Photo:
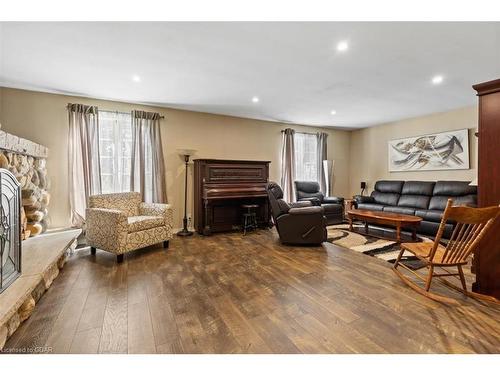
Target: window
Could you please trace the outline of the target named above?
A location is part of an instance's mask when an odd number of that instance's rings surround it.
[[[113,193],[130,191],[130,183],[132,143],[132,131],[131,114],[125,113],[106,111],[99,111],[99,138],[100,158],[102,193]]]
[[[318,170],[318,157],[317,134],[301,133],[296,132],[294,136],[295,156],[295,179],[301,181],[319,181]]]

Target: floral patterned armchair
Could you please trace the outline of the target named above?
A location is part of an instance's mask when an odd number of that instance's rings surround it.
[[[141,202],[141,195],[137,192],[106,194],[91,196],[89,200],[89,207],[86,211],[86,236],[88,243],[91,247],[91,253],[95,254],[97,248],[116,254],[118,263],[123,262],[123,254],[144,247],[163,242],[164,248],[168,247],[168,241],[172,237],[173,213],[170,205],[166,204],[148,203]]]

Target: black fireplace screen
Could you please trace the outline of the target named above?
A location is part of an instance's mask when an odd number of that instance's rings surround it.
[[[4,291],[21,273],[21,232],[20,223],[21,193],[20,186],[14,175],[5,169],[0,169],[0,255],[1,260],[0,273],[0,293]]]

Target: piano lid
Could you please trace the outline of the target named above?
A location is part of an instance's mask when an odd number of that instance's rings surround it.
[[[247,198],[254,197],[262,197],[267,198],[266,185],[261,183],[256,183],[254,184],[239,185],[233,184],[229,185],[215,184],[211,184],[204,187],[203,192],[203,198],[208,200],[213,199]]]
[[[236,160],[230,159],[232,160],[222,159],[205,159],[198,158],[192,160],[195,161],[210,163],[235,164],[233,163],[250,164],[268,164],[272,162],[270,161],[248,160]]]

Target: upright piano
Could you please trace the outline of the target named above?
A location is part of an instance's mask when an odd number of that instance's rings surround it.
[[[260,206],[255,210],[258,226],[267,227],[271,225],[271,218],[266,189],[266,185],[269,178],[269,161],[224,160],[210,159],[194,159],[194,224],[197,232],[204,235],[209,235],[216,232],[231,231],[241,227],[243,210],[240,205],[247,204],[255,204]]]

